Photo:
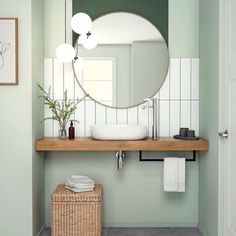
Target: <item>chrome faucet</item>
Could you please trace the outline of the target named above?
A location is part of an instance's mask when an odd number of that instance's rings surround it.
[[[152,120],[152,138],[153,140],[157,140],[158,139],[157,130],[157,98],[147,98],[143,100],[148,103],[146,105],[145,103],[142,107],[142,109],[151,108],[152,108],[153,117]]]

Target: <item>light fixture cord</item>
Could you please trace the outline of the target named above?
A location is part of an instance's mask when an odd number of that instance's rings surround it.
[[[67,35],[66,37],[67,33],[67,28],[66,23],[67,25],[67,4],[66,0],[65,1],[65,9],[64,7],[65,11],[65,14],[64,12],[65,18],[65,22],[64,20],[65,26],[64,25],[65,36],[65,44],[67,40]]]
[[[64,18],[65,16],[64,21],[64,38],[66,44],[67,41],[67,36],[66,38],[67,32],[67,0],[65,0],[64,3]],[[63,62],[63,100],[64,102],[64,97],[65,81],[65,65]]]

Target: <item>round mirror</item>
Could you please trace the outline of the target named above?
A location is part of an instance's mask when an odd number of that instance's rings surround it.
[[[144,18],[133,13],[121,12],[114,12],[98,18],[94,21],[90,37],[90,42],[87,43],[88,47],[85,45],[86,37],[78,37],[76,42],[77,56],[84,58],[73,64],[75,75],[82,89],[91,96],[91,98],[104,105],[119,108],[125,108],[134,106],[143,103],[144,99],[152,97],[161,87],[167,75],[169,64],[169,56],[167,44],[159,31],[151,22]],[[90,50],[85,48],[93,48]],[[81,68],[83,63],[83,70]],[[97,43],[96,47],[95,39]]]

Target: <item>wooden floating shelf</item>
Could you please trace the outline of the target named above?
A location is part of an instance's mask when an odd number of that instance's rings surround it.
[[[138,150],[147,151],[208,151],[209,146],[208,141],[204,139],[194,140],[180,140],[172,138],[162,138],[162,137],[157,140],[148,139],[135,141],[113,141],[105,140],[107,141],[99,140],[95,140],[91,138],[77,138],[73,140],[67,139],[63,140],[56,138],[52,138],[47,137],[36,140],[35,147],[36,151],[116,151],[120,150],[125,151],[140,151]]]

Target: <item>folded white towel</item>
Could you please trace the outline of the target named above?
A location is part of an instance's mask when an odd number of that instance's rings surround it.
[[[75,188],[86,187],[90,187],[95,185],[95,182],[93,181],[90,183],[78,183],[80,182],[76,183],[74,183],[70,180],[72,179],[67,179],[66,182],[66,184],[70,186]]]
[[[73,175],[68,179],[66,180],[65,184],[65,188],[66,188],[74,192],[79,192],[92,191],[94,189],[95,183],[92,179],[86,176],[77,175]]]
[[[185,167],[186,161],[185,163],[186,159],[184,158],[178,158],[178,192],[185,192]]]
[[[178,174],[177,170],[178,166],[178,160],[177,158],[173,158],[167,157],[169,158],[164,158],[164,191],[171,192],[178,191],[178,186],[177,182]]]
[[[65,186],[66,186],[76,189],[81,189],[94,188],[95,185],[94,184],[92,185],[86,185],[72,184],[69,183],[68,180],[65,182]]]
[[[93,183],[94,185],[94,182],[91,178],[87,176],[77,175],[72,175],[70,178],[70,180],[72,183],[91,184]]]
[[[65,185],[65,189],[66,188],[72,191],[77,193],[82,192],[94,191],[92,190],[95,188],[89,188],[79,189],[70,187]]]

